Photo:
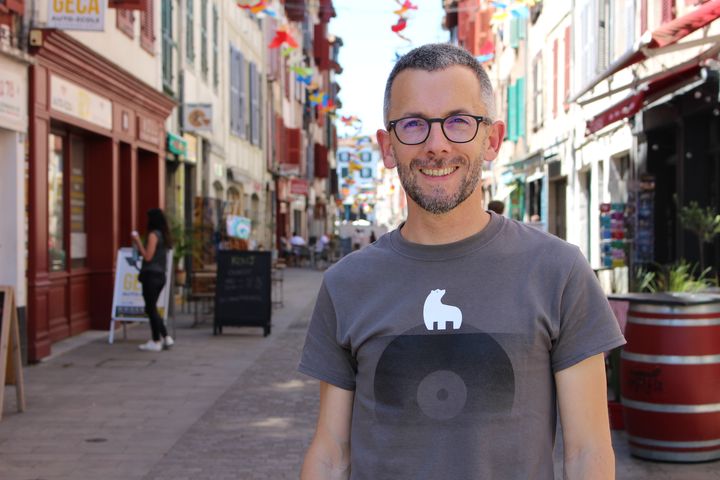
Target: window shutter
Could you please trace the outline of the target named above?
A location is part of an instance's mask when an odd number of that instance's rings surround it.
[[[519,27],[518,18],[513,16],[510,20],[510,48],[519,48]]]
[[[154,47],[155,38],[154,31],[154,2],[151,0],[145,0],[145,9],[140,13],[141,33],[141,45],[145,50],[154,55],[155,54]]]
[[[624,51],[627,51],[634,47],[635,39],[636,17],[635,6],[635,2],[631,1],[627,1],[625,4],[625,20],[626,24],[624,33],[625,35]]]
[[[568,100],[570,96],[570,84],[571,50],[571,27],[567,26],[565,30],[564,43],[564,96],[563,94],[564,110],[567,112],[569,108]]]
[[[301,161],[301,130],[298,128],[286,128],[287,136],[287,163],[294,165],[300,165]]]
[[[641,4],[640,9],[640,22],[641,26],[640,31],[640,35],[644,34],[648,29],[648,19],[649,15],[648,8],[648,0],[640,0]]]
[[[594,29],[597,33],[597,57],[595,68],[593,74],[599,73],[607,69],[609,58],[608,46],[609,44],[609,23],[607,8],[608,7],[605,0],[597,0],[596,10],[596,15],[597,21],[595,22]]]
[[[516,18],[517,22],[517,30],[518,40],[522,40],[526,39],[527,25],[527,20],[521,17],[517,17],[519,18]]]
[[[674,9],[675,5],[675,0],[662,0],[662,17],[661,19],[663,24],[669,22],[675,18],[675,13]]]
[[[238,130],[239,136],[244,139],[247,138],[247,117],[246,110],[247,112],[246,97],[246,82],[245,80],[247,76],[244,58],[241,52],[237,51],[238,59],[238,87],[239,97]]]
[[[213,84],[216,89],[219,84],[220,80],[219,63],[219,16],[217,6],[213,4]]]
[[[558,92],[558,60],[558,39],[556,38],[553,43],[553,83],[552,106],[553,118],[557,118]]]
[[[251,103],[252,101],[251,110],[251,125],[252,143],[257,146],[259,146],[259,132],[260,128],[259,117],[259,108],[258,85],[257,68],[254,63],[250,63],[250,69]]]
[[[208,21],[207,17],[208,5],[207,0],[201,0],[201,42],[200,46],[201,50],[200,54],[201,56],[201,72],[206,78],[208,70]]]
[[[193,62],[195,57],[194,46],[194,0],[186,0],[186,57],[189,62]]]
[[[508,139],[514,142],[518,140],[517,121],[517,83],[514,83],[508,87]]]
[[[134,21],[135,19],[133,10],[121,9],[116,9],[116,27],[121,31],[132,39],[134,39]]]
[[[525,138],[526,132],[526,105],[525,78],[523,77],[518,79],[516,83],[517,111],[516,119],[517,125],[516,129],[518,138]]]
[[[239,103],[240,101],[239,96],[238,59],[238,53],[231,45],[230,50],[230,130],[232,134],[239,136]]]
[[[261,72],[257,72],[256,76],[257,92],[257,118],[258,130],[257,145],[262,147],[263,138],[264,122],[264,118],[263,111],[264,105],[262,99],[263,77]]]

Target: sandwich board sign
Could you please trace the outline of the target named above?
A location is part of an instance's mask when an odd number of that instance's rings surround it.
[[[22,413],[25,409],[24,389],[18,320],[13,287],[8,286],[0,286],[0,402],[0,418],[2,417],[4,400],[5,385],[14,385],[16,389],[18,411]]]
[[[137,281],[142,259],[134,258],[133,249],[129,247],[118,249],[110,327],[108,341],[111,345],[114,340],[115,322],[148,322],[145,310],[141,283]],[[157,306],[158,312],[167,324],[172,276],[172,263],[173,251],[168,249],[166,271],[166,283],[158,299]]]

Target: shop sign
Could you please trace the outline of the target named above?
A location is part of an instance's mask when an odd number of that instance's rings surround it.
[[[138,139],[153,145],[160,145],[161,143],[162,129],[160,123],[154,120],[139,115],[138,120]]]
[[[185,140],[181,137],[172,133],[168,132],[167,135],[167,150],[170,152],[184,157],[187,153],[187,144]]]
[[[197,137],[193,135],[185,133],[182,137],[186,143],[187,147],[187,150],[185,158],[186,162],[191,163],[197,163],[197,148],[198,144]]]
[[[212,104],[185,104],[185,108],[183,110],[183,129],[186,131],[191,132],[212,131]]]
[[[26,100],[25,84],[23,81],[23,76],[3,67],[0,70],[0,126],[12,130],[23,132],[27,131]]]
[[[105,0],[48,0],[48,16],[47,27],[63,30],[72,30],[103,31],[106,6]]]
[[[293,178],[290,182],[290,194],[295,195],[307,195],[309,190],[308,183],[307,179],[301,179]]]
[[[112,102],[108,99],[93,93],[88,90],[54,75],[51,75],[51,107],[54,111],[63,113],[85,121],[109,130],[112,130]]]

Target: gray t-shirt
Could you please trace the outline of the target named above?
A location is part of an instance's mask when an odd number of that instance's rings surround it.
[[[348,256],[326,272],[307,335],[299,371],[339,387],[355,391],[351,435],[351,480],[414,479],[553,479],[552,455],[556,421],[556,395],[553,373],[625,343],[605,297],[591,269],[579,249],[544,232],[493,214],[489,225],[478,234],[453,244],[433,246],[414,244],[404,240],[398,230],[385,234],[374,244]]]

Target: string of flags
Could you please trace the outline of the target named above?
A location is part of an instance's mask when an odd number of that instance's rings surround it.
[[[237,0],[238,7],[248,10],[253,14],[259,16],[264,14],[272,17],[276,17],[276,14],[274,10],[270,8],[267,0]]]
[[[528,18],[530,14],[529,8],[534,6],[537,2],[537,0],[524,0],[502,1],[490,1],[491,4],[496,10],[491,19],[491,24],[494,25],[504,22],[510,16],[517,18]]]
[[[418,10],[418,7],[416,5],[412,4],[410,0],[406,0],[401,2],[401,0],[396,0],[396,3],[401,7],[393,12],[395,14],[399,17],[396,23],[391,26],[391,30],[404,40],[410,42],[410,39],[403,35],[401,32],[406,29],[408,20],[408,13],[412,10]]]

